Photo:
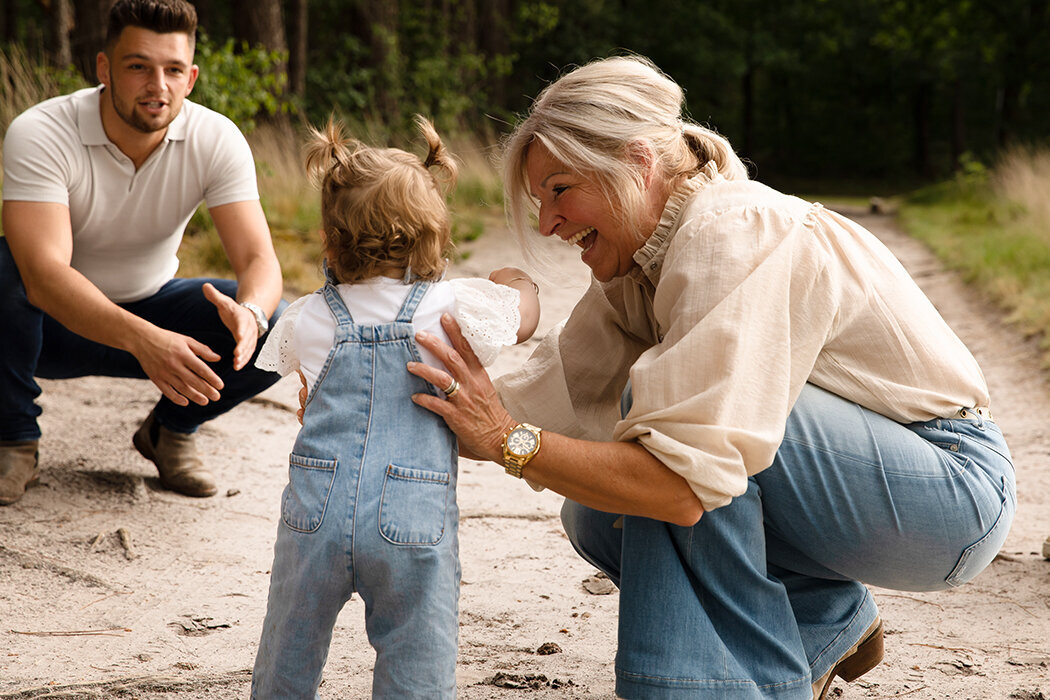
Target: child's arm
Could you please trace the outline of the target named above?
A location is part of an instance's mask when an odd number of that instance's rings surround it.
[[[517,334],[517,342],[520,343],[530,338],[535,331],[539,320],[540,310],[538,295],[538,287],[528,274],[519,268],[505,267],[493,271],[489,277],[489,281],[516,289],[520,294],[519,310],[521,321]]]

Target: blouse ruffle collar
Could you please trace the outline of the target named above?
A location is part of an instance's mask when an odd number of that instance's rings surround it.
[[[715,164],[709,161],[697,174],[685,180],[672,191],[666,203],[657,226],[645,243],[632,257],[641,269],[628,274],[642,273],[655,285],[658,280],[664,257],[669,243],[677,229],[680,215],[687,201],[697,192],[716,179],[721,177]]]

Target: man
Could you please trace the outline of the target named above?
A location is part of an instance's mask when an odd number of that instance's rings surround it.
[[[38,476],[39,388],[33,377],[60,378],[94,375],[150,378],[163,395],[132,438],[137,451],[155,464],[165,487],[190,496],[211,496],[217,491],[215,480],[196,454],[193,434],[199,425],[274,384],[278,375],[255,369],[252,359],[280,303],[283,281],[259,199],[252,154],[239,129],[227,118],[186,100],[199,73],[193,61],[196,12],[186,0],[119,0],[110,11],[105,50],[97,55],[99,87],[48,100],[29,109],[12,122],[4,138],[3,233],[0,242],[0,495],[0,504],[14,503]],[[206,201],[237,280],[173,279],[178,263],[176,253],[186,224],[201,201]]]

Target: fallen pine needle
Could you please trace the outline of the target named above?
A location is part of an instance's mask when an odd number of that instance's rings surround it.
[[[10,633],[32,636],[52,637],[71,636],[89,636],[94,635],[121,636],[115,633],[131,632],[132,629],[116,627],[107,629],[95,630],[52,631],[29,631],[9,630]]]
[[[944,607],[937,603],[910,596],[897,594],[881,593],[878,596],[883,597],[899,598],[921,603],[935,606],[941,609]]]
[[[105,596],[85,605],[80,609],[82,610],[95,604],[116,596],[123,595],[130,595],[130,591],[126,592],[115,592]]]

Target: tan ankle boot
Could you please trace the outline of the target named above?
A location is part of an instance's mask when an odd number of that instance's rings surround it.
[[[153,412],[151,412],[133,437],[133,443],[140,454],[156,464],[161,482],[166,488],[188,496],[201,497],[213,496],[217,491],[216,482],[211,472],[206,469],[197,454],[194,435],[173,432],[156,423]]]
[[[0,505],[11,505],[21,498],[27,488],[38,480],[39,470],[38,461],[38,441],[0,441]]]
[[[815,700],[825,700],[835,675],[848,682],[855,680],[875,667],[882,660],[884,651],[883,636],[883,626],[881,620],[878,616],[865,632],[858,643],[849,649],[839,660],[831,670],[813,684],[812,691]]]

